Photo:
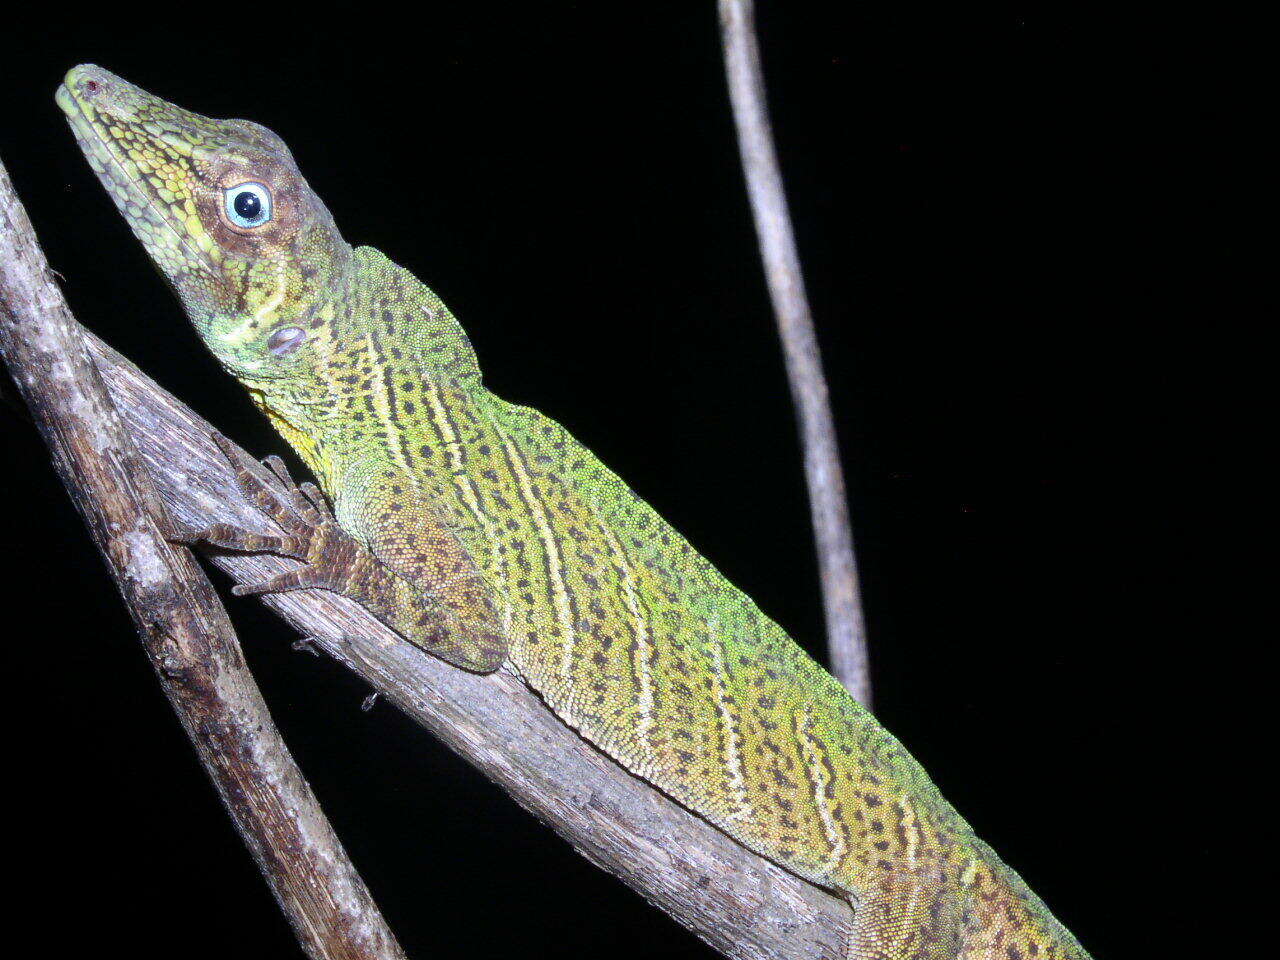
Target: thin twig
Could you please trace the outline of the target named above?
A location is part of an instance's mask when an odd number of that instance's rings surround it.
[[[29,221],[0,163],[0,349],[50,451],[55,465],[116,581],[164,691],[307,955],[318,960],[403,960],[403,954],[286,747],[251,676],[226,613],[190,551],[172,546],[163,538],[164,507],[126,432],[35,238]]]
[[[861,704],[872,705],[865,629],[843,476],[827,388],[768,118],[752,0],[718,0],[727,77],[744,171],[768,286],[783,347],[793,400],[800,421],[806,476],[822,586],[832,672]]]
[[[370,685],[486,774],[589,859],[614,875],[733,960],[835,960],[844,956],[850,916],[849,904],[754,854],[598,752],[552,714],[526,684],[508,671],[481,677],[456,669],[404,642],[351,600],[319,590],[274,594],[263,599],[315,645],[363,677]],[[170,515],[184,526],[200,528],[219,521],[267,533],[275,532],[268,520],[241,496],[230,464],[212,441],[213,428],[90,333],[83,331],[83,340]],[[296,561],[265,555],[220,555],[210,559],[241,582],[258,582],[296,566]],[[490,883],[484,878],[459,877],[459,882]],[[274,482],[271,473],[258,471],[266,483]]]

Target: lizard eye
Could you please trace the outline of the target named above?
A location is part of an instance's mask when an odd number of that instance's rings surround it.
[[[264,185],[254,182],[247,182],[229,188],[224,191],[226,213],[231,222],[239,227],[248,228],[256,227],[266,223],[271,219],[272,209],[272,200],[270,191]]]

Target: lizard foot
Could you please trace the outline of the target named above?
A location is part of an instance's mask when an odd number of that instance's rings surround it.
[[[280,483],[279,491],[266,484],[246,463],[244,456],[224,435],[213,434],[214,440],[235,469],[237,484],[242,494],[283,529],[284,535],[266,535],[221,522],[198,530],[181,531],[171,539],[188,544],[202,544],[234,552],[276,554],[304,561],[302,566],[258,583],[234,585],[233,594],[243,596],[302,589],[324,589],[346,594],[349,583],[376,562],[367,548],[340,529],[321,491],[312,483],[295,484],[281,458],[272,455],[262,461]]]

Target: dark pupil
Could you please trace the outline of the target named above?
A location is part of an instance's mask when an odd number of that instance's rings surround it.
[[[261,215],[262,205],[260,198],[252,192],[245,191],[238,194],[233,201],[233,208],[238,216],[249,221],[255,220]]]

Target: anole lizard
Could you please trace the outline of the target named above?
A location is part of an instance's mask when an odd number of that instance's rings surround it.
[[[488,673],[507,663],[559,718],[621,764],[766,858],[847,898],[854,909],[849,960],[1059,960],[1089,956],[1023,882],[975,835],[897,740],[626,485],[556,422],[487,391],[464,330],[430,289],[375,249],[347,245],[278,136],[249,121],[207,119],[155,97],[99,67],[84,64],[70,71],[56,95],[91,166],[177,295],[201,338],[311,467],[334,508],[309,484],[277,496],[241,470],[242,483],[285,532],[268,538],[220,525],[193,536],[221,548],[282,553],[305,564],[268,582],[234,588],[240,594],[318,588],[351,596],[416,646],[464,669]]]

